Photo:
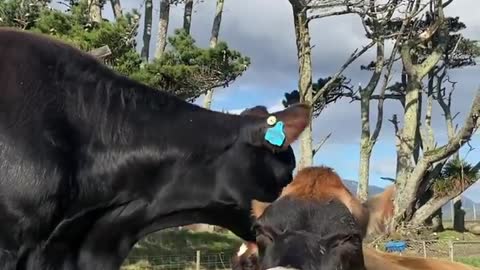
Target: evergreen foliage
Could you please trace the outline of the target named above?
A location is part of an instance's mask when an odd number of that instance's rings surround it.
[[[191,101],[198,97],[209,89],[227,86],[241,76],[250,64],[250,58],[242,56],[240,52],[230,49],[225,42],[221,42],[214,48],[202,48],[196,45],[194,39],[183,30],[176,30],[174,34],[168,41],[171,47],[162,57],[149,62],[141,58],[140,54],[136,49],[136,38],[141,14],[136,10],[126,12],[120,17],[113,21],[104,20],[99,24],[94,23],[89,20],[87,0],[74,0],[62,2],[69,8],[65,11],[53,9],[48,6],[51,1],[31,0],[18,1],[14,0],[0,0],[0,26],[6,26],[49,35],[72,45],[84,51],[89,51],[107,45],[113,53],[105,59],[105,63],[120,73],[160,90],[172,93],[186,100]]]

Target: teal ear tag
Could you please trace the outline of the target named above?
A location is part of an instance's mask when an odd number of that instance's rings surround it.
[[[282,146],[284,142],[286,137],[284,131],[283,132],[284,125],[282,121],[278,121],[273,127],[268,128],[266,132],[264,137],[267,141],[273,145],[278,146]]]

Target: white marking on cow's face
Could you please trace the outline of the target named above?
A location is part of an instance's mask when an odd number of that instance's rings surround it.
[[[298,269],[289,267],[278,266],[276,267],[266,269],[268,270],[300,270]]]
[[[239,256],[239,257],[247,251],[248,249],[245,243],[241,243],[243,244],[240,246],[238,253],[237,251],[237,256]]]

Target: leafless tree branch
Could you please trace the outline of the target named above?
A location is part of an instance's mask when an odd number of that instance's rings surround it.
[[[331,136],[332,134],[333,133],[329,133],[328,135],[321,140],[313,150],[313,151],[312,155],[315,156],[321,148]]]
[[[479,88],[473,102],[469,113],[466,118],[463,126],[461,130],[445,145],[437,149],[431,151],[425,152],[424,157],[428,163],[432,163],[437,161],[445,157],[450,155],[456,151],[469,140],[472,135],[478,124],[478,120],[480,116],[480,88]]]
[[[330,87],[341,75],[346,68],[353,62],[371,48],[375,43],[374,40],[367,45],[365,46],[360,50],[356,49],[350,56],[347,60],[332,78],[317,92],[313,98],[313,103],[317,102],[319,98],[325,94],[330,88]]]

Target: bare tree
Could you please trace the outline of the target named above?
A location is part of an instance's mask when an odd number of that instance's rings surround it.
[[[153,2],[152,0],[145,0],[144,24],[143,39],[143,46],[141,52],[141,57],[147,60],[148,62],[149,56],[150,46],[151,36],[152,24]]]
[[[317,116],[328,102],[337,99],[331,95],[331,91],[342,88],[335,88],[341,80],[342,73],[353,61],[370,48],[373,44],[365,47],[359,51],[355,51],[337,73],[324,83],[321,88],[314,91],[312,79],[312,63],[309,24],[312,20],[317,19],[356,12],[358,3],[352,5],[350,1],[332,0],[324,1],[308,0],[289,0],[292,8],[297,49],[297,58],[299,69],[299,79],[298,83],[299,101],[312,105],[316,105]],[[313,147],[312,132],[311,123],[300,136],[300,146],[301,154],[298,166],[300,168],[312,165],[315,151]],[[312,111],[312,118],[314,116]]]
[[[393,0],[383,4],[372,5],[373,1],[365,1],[364,5],[347,7],[343,10],[336,10],[313,16],[318,17],[349,13],[358,13],[362,19],[367,35],[377,47],[377,58],[364,68],[373,71],[372,76],[366,87],[353,90],[343,94],[361,102],[362,129],[361,142],[361,161],[359,175],[359,198],[367,198],[369,161],[372,148],[375,143],[382,125],[383,103],[385,99],[397,99],[404,108],[403,127],[399,125],[396,114],[391,121],[395,126],[397,141],[397,165],[395,207],[395,217],[390,224],[395,227],[405,221],[411,221],[414,214],[425,204],[430,204],[429,198],[424,195],[429,192],[431,181],[441,169],[450,156],[454,155],[470,138],[477,124],[479,104],[474,102],[462,128],[451,136],[448,143],[439,148],[434,141],[431,125],[432,90],[428,95],[426,117],[424,123],[421,122],[423,81],[440,63],[448,61],[455,65],[472,59],[450,56],[452,44],[449,34],[453,19],[444,17],[443,10],[451,1],[443,2],[439,0]],[[397,59],[399,53],[403,66],[401,81],[388,85],[391,66]],[[370,130],[369,107],[372,99],[378,100],[378,116],[373,135]],[[381,42],[390,39],[395,41],[390,59],[384,59]],[[383,68],[385,81],[379,89],[378,85]],[[427,206],[430,217],[438,208],[432,209]],[[325,6],[328,1],[318,1]],[[378,88],[380,94],[373,94]]]
[[[183,26],[184,30],[188,33],[190,33],[192,17],[193,7],[193,0],[185,0],[184,14],[183,19]]]
[[[447,94],[443,83],[450,80],[447,76],[447,69],[450,61],[446,61],[435,70],[431,72],[429,76],[427,110],[425,117],[431,119],[426,122],[425,129],[422,134],[422,141],[426,151],[431,151],[435,149],[435,141],[431,124],[432,99],[436,99],[442,109],[447,129],[447,133],[449,141],[453,140],[455,136],[455,130],[453,122],[454,117],[451,112],[452,95],[455,88],[455,83],[452,83],[452,91]],[[477,176],[466,176],[461,178],[462,185],[455,185],[455,183],[442,190],[436,190],[436,182],[441,181],[449,181],[453,182],[457,179],[437,179],[440,178],[448,178],[448,175],[438,173],[434,174],[430,173],[424,181],[429,185],[432,192],[430,198],[415,212],[411,224],[416,225],[420,224],[431,215],[441,214],[441,207],[453,198],[459,198],[462,192],[477,180]],[[446,158],[434,164],[434,172],[440,169],[444,169],[448,158]],[[457,223],[456,230],[463,231],[463,215],[457,215],[457,219],[462,219]],[[461,161],[458,151],[452,155],[452,162]],[[480,161],[473,167],[472,171],[480,169]],[[454,204],[454,212],[461,210],[461,203],[456,210]],[[452,52],[451,58],[455,61],[455,57]],[[465,172],[463,167],[460,169],[462,174]],[[444,227],[438,223],[437,226]],[[420,192],[424,191],[420,188]]]
[[[312,62],[311,51],[310,36],[306,5],[303,1],[295,0],[289,0],[292,7],[295,31],[296,39],[298,64],[299,66],[299,79],[298,86],[300,97],[300,101],[313,105],[312,72]],[[309,166],[313,164],[312,124],[310,124],[300,136],[300,144],[301,156],[298,166],[299,170],[303,167]]]
[[[395,199],[395,216],[394,220],[398,222],[403,219],[407,214],[407,220],[411,218],[414,200],[416,196],[420,181],[423,177],[430,164],[420,173],[421,175],[418,180],[411,179],[412,173],[416,169],[415,162],[418,161],[419,141],[419,127],[421,112],[421,99],[422,81],[429,72],[440,60],[445,50],[447,43],[447,35],[444,23],[443,5],[441,0],[435,0],[434,10],[433,15],[437,18],[430,28],[426,30],[429,40],[434,34],[438,33],[438,41],[435,48],[432,53],[423,59],[419,59],[417,54],[414,53],[418,45],[424,42],[424,38],[419,37],[425,33],[414,35],[402,43],[400,52],[403,64],[405,85],[404,110],[403,125],[402,129],[397,130],[397,164],[396,181],[397,191]],[[404,24],[409,23],[418,13],[421,8],[421,1],[409,1],[407,8],[408,15],[404,20]]]
[[[167,41],[167,36],[169,21],[170,11],[170,7],[171,3],[170,0],[161,0],[160,5],[160,11],[158,27],[157,43],[156,44],[155,58],[160,58],[161,56],[164,52],[166,47]]]
[[[218,38],[220,30],[221,23],[224,4],[224,0],[217,0],[216,5],[216,10],[211,32],[210,45],[211,48],[215,48],[218,42]],[[214,89],[209,89],[206,94],[204,100],[204,107],[208,109],[210,109],[212,104],[213,96]]]
[[[370,79],[366,87],[358,89],[359,94],[358,96],[353,93],[347,93],[348,96],[360,101],[361,119],[360,153],[359,176],[358,181],[357,196],[361,201],[366,201],[368,197],[369,176],[371,153],[380,133],[383,122],[383,108],[385,97],[385,93],[389,85],[391,78],[391,72],[398,50],[401,34],[405,29],[405,25],[400,29],[396,39],[389,59],[385,60],[385,40],[389,38],[388,28],[388,24],[392,18],[395,10],[401,1],[391,1],[389,6],[382,8],[376,6],[374,1],[370,1],[365,4],[367,8],[361,12],[357,12],[362,19],[363,26],[366,32],[366,36],[370,38],[377,46],[376,59],[367,66],[362,66],[362,69],[371,70],[372,74]],[[377,112],[377,117],[373,134],[371,131],[370,122],[370,103],[372,99],[378,99]],[[380,93],[374,97],[373,93],[377,88],[381,78],[384,69],[385,69],[384,82],[379,89]]]
[[[418,216],[422,214],[422,211],[415,213],[418,206],[419,191],[423,190],[422,185],[432,172],[432,166],[456,153],[470,138],[477,122],[480,106],[480,89],[477,94],[470,111],[461,130],[449,139],[448,143],[441,147],[430,149],[424,149],[423,156],[419,155],[422,142],[420,127],[421,121],[422,80],[435,68],[445,55],[449,42],[448,25],[443,10],[446,4],[439,0],[433,0],[422,6],[421,1],[409,1],[407,8],[409,14],[404,21],[412,25],[409,34],[401,44],[401,55],[404,71],[402,78],[405,93],[403,103],[404,108],[403,127],[400,129],[395,121],[397,140],[397,168],[396,181],[395,212],[392,225],[398,226],[413,219],[414,214]],[[413,19],[420,10],[428,6],[430,10],[426,15],[423,26],[416,29],[423,21]]]
[[[120,0],[110,0],[115,19],[116,19],[122,16],[122,10]]]

